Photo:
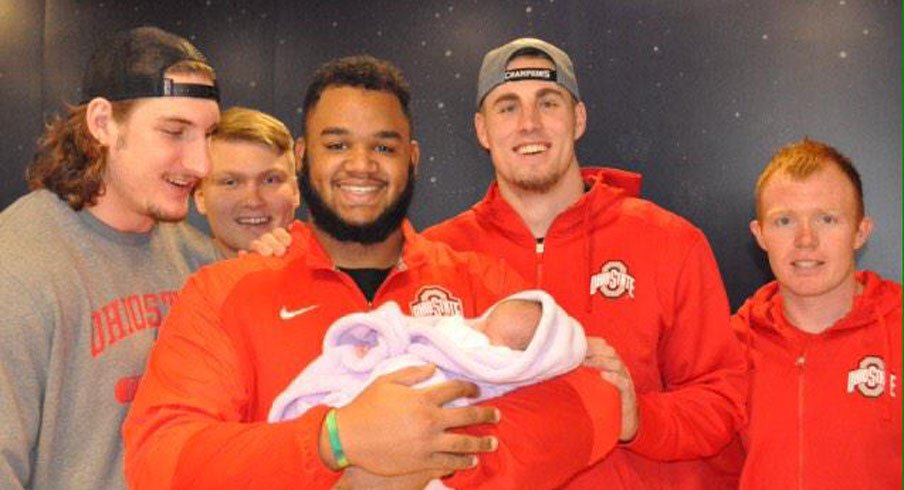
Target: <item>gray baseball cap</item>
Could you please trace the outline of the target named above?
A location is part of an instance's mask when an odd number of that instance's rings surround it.
[[[479,74],[476,102],[478,109],[487,94],[497,86],[506,82],[524,80],[543,80],[552,81],[566,88],[578,101],[580,96],[572,62],[568,54],[557,47],[545,41],[535,38],[519,38],[490,51],[485,55]],[[514,54],[525,48],[531,48],[541,51],[550,57],[555,66],[554,70],[542,68],[525,68],[513,70],[506,70],[506,66],[511,60]]]

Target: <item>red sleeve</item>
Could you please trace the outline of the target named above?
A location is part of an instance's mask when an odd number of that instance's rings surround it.
[[[663,383],[663,392],[637,393],[639,428],[635,439],[625,446],[630,450],[649,458],[664,461],[694,459],[713,455],[726,445],[745,421],[745,408],[747,393],[747,363],[741,348],[729,325],[729,307],[716,262],[704,237],[699,233],[681,260],[679,254],[663,254],[680,269],[663,277],[675,277],[675,282],[667,287],[673,291],[664,291],[659,295],[672,303],[663,305],[663,311],[675,313],[666,318],[659,356]]]
[[[318,453],[318,440],[325,408],[313,409],[297,420],[279,424],[245,422],[244,412],[249,403],[248,382],[250,370],[239,359],[230,339],[219,327],[219,314],[222,298],[230,288],[218,281],[206,270],[191,278],[165,321],[123,429],[125,448],[125,472],[130,487],[136,489],[189,488],[285,488],[288,482],[308,488],[330,488],[340,475],[323,466]]]
[[[620,426],[620,400],[616,388],[601,379],[597,371],[587,368],[579,368],[572,372],[545,382],[519,389],[499,398],[483,403],[500,409],[502,418],[499,424],[468,429],[468,433],[495,434],[501,444],[495,453],[481,455],[478,467],[472,470],[458,472],[443,483],[453,488],[481,489],[520,488],[542,489],[558,487],[575,474],[604,457],[616,444]]]

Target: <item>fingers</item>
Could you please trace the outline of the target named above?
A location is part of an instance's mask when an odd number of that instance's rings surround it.
[[[494,452],[498,447],[498,440],[492,436],[479,436],[446,432],[438,437],[435,445],[436,453],[446,453],[463,455]]]
[[[249,250],[257,253],[260,255],[267,257],[274,255],[274,251],[272,248],[264,239],[267,235],[265,235],[252,241],[249,245]]]
[[[285,229],[281,228],[277,228],[260,236],[249,244],[249,249],[263,256],[274,256],[281,257],[286,253],[291,242],[291,237]]]
[[[374,382],[389,382],[401,384],[407,386],[411,386],[428,379],[433,375],[436,369],[435,365],[427,364],[418,366],[408,367],[381,376]]]
[[[476,455],[463,455],[444,453],[435,453],[430,458],[429,463],[431,467],[450,471],[464,470],[476,467],[479,461]]]
[[[501,413],[495,407],[479,406],[476,405],[457,408],[449,408],[443,409],[442,414],[441,426],[445,429],[475,425],[486,424],[493,424],[498,423],[501,418]]]
[[[273,236],[277,242],[281,244],[287,248],[291,244],[292,240],[290,233],[284,228],[277,228],[272,231]]]
[[[428,402],[434,405],[440,406],[459,398],[473,398],[479,395],[479,389],[475,384],[461,380],[451,380],[421,389]]]

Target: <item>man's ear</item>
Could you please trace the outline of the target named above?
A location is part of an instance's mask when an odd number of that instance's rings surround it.
[[[295,161],[297,162],[296,167],[297,171],[296,174],[300,174],[304,169],[304,156],[306,148],[305,141],[303,137],[299,136],[295,141],[294,150]]]
[[[855,236],[854,247],[855,251],[860,249],[868,240],[872,232],[874,226],[874,222],[870,217],[865,215],[859,222]]]
[[[88,130],[93,137],[104,147],[112,147],[116,140],[118,135],[118,126],[113,117],[113,110],[112,103],[107,99],[100,97],[96,97],[90,101],[87,105],[85,116]]]
[[[481,145],[484,149],[489,150],[489,140],[486,131],[484,115],[483,116],[482,111],[477,111],[474,116],[474,125],[477,138]]]
[[[206,215],[206,203],[204,197],[203,191],[200,186],[199,186],[194,189],[193,195],[194,203],[200,215]]]
[[[761,224],[758,220],[754,219],[749,224],[749,228],[756,240],[761,249],[768,252],[765,244],[765,240],[763,236]]]
[[[574,137],[575,141],[579,140],[583,135],[585,133],[587,121],[587,112],[585,104],[582,102],[577,102],[574,107],[575,129]]]
[[[410,140],[411,150],[411,165],[413,168],[416,176],[418,171],[420,159],[420,150],[419,143],[415,140]]]

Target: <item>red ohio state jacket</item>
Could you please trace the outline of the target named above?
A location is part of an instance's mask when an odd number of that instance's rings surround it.
[[[748,452],[741,479],[741,489],[899,489],[902,484],[902,406],[900,396],[900,376],[902,368],[902,285],[883,279],[871,272],[858,272],[856,278],[865,287],[845,317],[820,334],[807,334],[792,326],[784,316],[781,296],[776,281],[764,286],[749,299],[732,319],[733,326],[747,347],[753,369],[750,397],[750,422],[741,435]]]
[[[323,466],[318,454],[318,439],[326,407],[316,407],[295,420],[274,424],[265,422],[273,400],[305,366],[321,353],[324,334],[330,324],[344,314],[367,310],[393,300],[406,312],[476,315],[506,295],[523,288],[523,280],[500,261],[452,251],[449,247],[419,237],[407,222],[403,226],[405,244],[402,257],[379,288],[371,305],[350,277],[337,270],[309,228],[297,222],[292,228],[293,247],[284,258],[265,258],[253,255],[208,266],[190,278],[162,327],[124,428],[127,481],[135,489],[330,488],[341,475]],[[501,409],[502,420],[499,425],[473,428],[468,432],[497,434],[501,445],[495,453],[482,455],[477,469],[459,472],[445,483],[458,488],[552,488],[606,453],[616,443],[619,421],[619,400],[616,390],[591,369],[581,368],[570,373],[486,402]]]
[[[424,236],[448,243],[455,249],[475,251],[507,260],[533,287],[546,289],[567,312],[581,322],[589,336],[601,336],[613,345],[629,369],[636,388],[640,425],[635,439],[611,452],[605,459],[570,482],[569,488],[647,488],[692,489],[735,488],[738,468],[722,468],[722,458],[705,460],[721,451],[744,421],[746,361],[729,327],[729,306],[716,263],[703,233],[678,216],[635,196],[640,190],[640,175],[613,169],[586,168],[581,171],[589,191],[556,218],[541,243],[537,241],[514,209],[502,198],[494,182],[484,199],[468,211],[425,231]]]

